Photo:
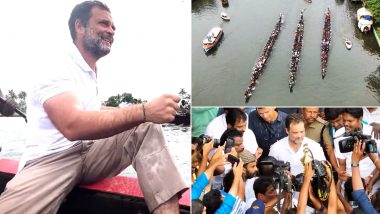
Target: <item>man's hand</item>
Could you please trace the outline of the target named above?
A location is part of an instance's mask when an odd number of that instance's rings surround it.
[[[312,168],[312,164],[313,163],[309,162],[305,165],[304,180],[311,181],[314,174],[314,169]]]
[[[202,142],[204,143],[202,147],[203,153],[203,157],[206,157],[207,158],[211,150],[213,149],[214,139],[209,142],[207,143]]]
[[[151,122],[161,124],[161,123],[165,123],[173,121],[177,112],[179,108],[178,104],[180,100],[180,96],[166,94],[154,99],[148,103],[144,104],[145,110],[145,114],[146,122]]]
[[[354,144],[354,149],[352,153],[352,159],[351,157],[352,163],[356,162],[354,163],[360,163],[358,162],[364,158],[364,155],[365,143],[361,143],[363,142],[361,141],[358,142]]]
[[[233,167],[233,172],[235,177],[242,177],[243,169],[243,162],[240,158],[239,164],[235,163]]]
[[[380,124],[378,123],[372,122],[374,123],[369,124],[372,126],[372,133],[374,134],[374,138],[378,140],[380,139]]]
[[[215,153],[213,155],[210,161],[210,165],[214,165],[215,163],[215,166],[222,166],[227,163],[229,162],[226,162],[226,158],[222,151],[225,149],[223,147],[219,147]]]
[[[255,153],[256,159],[257,160],[261,157],[263,150],[262,148],[258,147]]]

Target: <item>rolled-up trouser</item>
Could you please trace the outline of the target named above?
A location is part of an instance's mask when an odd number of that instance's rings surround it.
[[[74,146],[64,151],[39,158],[28,162],[26,166],[8,183],[5,190],[0,197],[0,213],[56,213],[61,203],[66,196],[73,188],[77,183],[91,183],[99,181],[105,178],[115,176],[128,166],[132,164],[136,171],[141,189],[142,189],[149,210],[152,211],[161,204],[168,200],[176,194],[181,193],[188,188],[182,179],[165,145],[165,139],[160,125],[149,123],[144,123],[132,129],[108,138],[94,141],[86,141],[75,144]]]

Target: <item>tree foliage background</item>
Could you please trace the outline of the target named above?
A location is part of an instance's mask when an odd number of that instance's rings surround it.
[[[115,95],[108,98],[107,100],[102,102],[102,105],[115,107],[119,107],[120,105],[137,104],[147,102],[146,100],[141,100],[143,99],[133,97],[132,93],[128,93],[124,93]],[[24,91],[17,92],[12,89],[7,92],[4,98],[7,100],[11,100],[15,102],[17,104],[16,107],[20,110],[25,113],[26,111],[26,99],[27,93]],[[186,92],[184,88],[181,88],[178,94],[181,98],[181,109],[188,110],[189,110],[191,103],[191,95]]]
[[[121,103],[122,104],[137,104],[142,103],[147,101],[145,100],[138,99],[133,97],[131,93],[124,93],[122,94],[118,94],[114,96],[109,97],[108,100],[104,101],[103,102],[102,104],[106,106],[117,107],[119,107]]]
[[[26,113],[26,97],[27,95],[25,91],[23,91],[17,92],[12,89],[11,90],[10,89],[6,95],[5,93],[5,100],[10,101],[10,100],[15,102],[17,108],[21,111],[25,113]]]

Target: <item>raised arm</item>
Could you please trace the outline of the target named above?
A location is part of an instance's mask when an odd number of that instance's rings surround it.
[[[347,213],[351,213],[353,210],[350,204],[344,196],[342,195],[341,190],[342,180],[340,180],[338,179],[336,186],[336,188],[337,196],[342,203],[346,212]]]
[[[368,197],[365,193],[361,179],[359,167],[359,161],[365,156],[363,156],[365,145],[365,143],[358,142],[354,144],[354,149],[352,153],[352,178],[353,194],[352,192],[353,197],[357,203],[358,203],[360,208],[365,212],[363,213],[377,213],[377,212],[373,207],[371,203],[369,202]]]
[[[314,176],[314,171],[312,168],[311,162],[310,162],[305,165],[304,182],[302,185],[299,196],[297,210],[297,214],[302,214],[306,213],[306,207],[308,196],[309,187],[312,179],[313,174]]]
[[[80,102],[74,93],[69,92],[59,94],[48,99],[42,104],[49,117],[58,130],[68,139],[72,141],[77,140],[89,140],[109,137],[124,131],[145,122],[163,123],[172,121],[174,118],[178,108],[179,97],[174,95],[163,95],[145,104],[134,105],[125,107],[112,111],[87,111],[81,108]]]
[[[211,140],[211,141],[202,145],[202,159],[197,173],[197,177],[199,177],[206,169],[207,168],[208,156],[210,152],[213,148],[213,144],[214,140]]]

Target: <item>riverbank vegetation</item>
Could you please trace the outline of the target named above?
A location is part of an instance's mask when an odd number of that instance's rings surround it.
[[[367,9],[369,9],[373,15],[374,17],[374,24],[376,27],[380,27],[380,0],[363,0]]]
[[[118,107],[123,105],[134,104],[144,103],[148,101],[144,100],[141,100],[143,99],[132,97],[134,96],[130,93],[124,92],[126,93],[119,94],[112,96],[110,96],[107,100],[102,102],[102,105],[109,106]],[[0,92],[0,97],[3,97],[8,102],[12,102],[14,107],[18,108],[21,112],[26,112],[26,102],[25,100],[27,95],[28,94],[24,91],[17,92],[12,89],[5,94],[5,96]],[[181,88],[178,94],[181,98],[181,106],[186,106],[188,107],[188,109],[191,104],[191,98],[190,93],[186,92],[184,88]],[[15,114],[12,116],[20,116],[16,114]],[[0,116],[2,116],[1,114],[0,112]],[[6,115],[8,114],[3,113]],[[14,112],[14,110],[11,111]]]

